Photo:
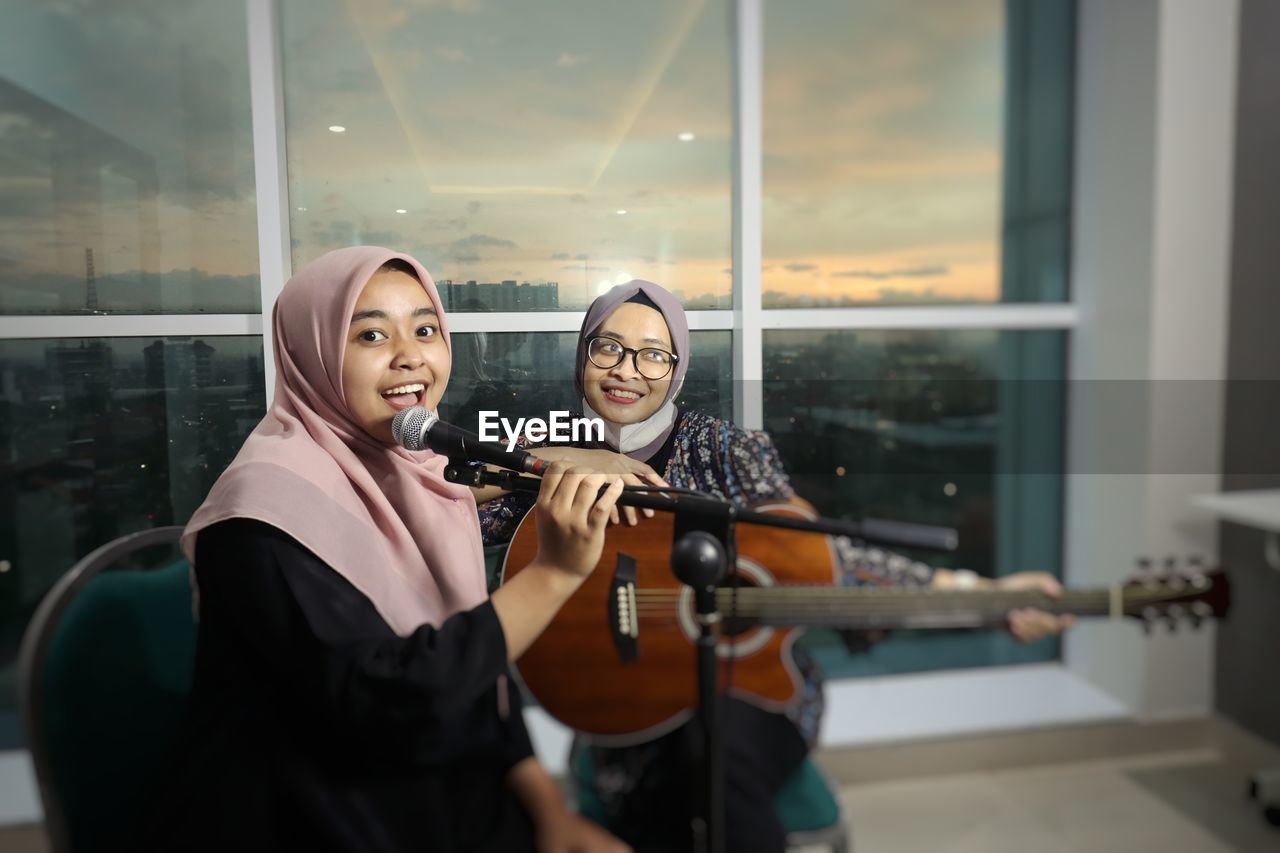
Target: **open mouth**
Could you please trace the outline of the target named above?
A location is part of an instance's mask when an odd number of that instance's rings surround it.
[[[646,395],[642,392],[616,387],[602,387],[602,393],[606,400],[612,403],[620,405],[631,405],[639,402]]]
[[[422,383],[407,383],[382,391],[381,396],[393,408],[398,411],[420,404],[425,393],[426,385]]]

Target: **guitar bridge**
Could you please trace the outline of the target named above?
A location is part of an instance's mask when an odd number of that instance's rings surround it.
[[[638,654],[638,640],[639,628],[637,612],[636,591],[637,572],[635,559],[629,555],[619,552],[611,581],[607,604],[608,610],[608,622],[615,647],[622,662],[633,662]]]

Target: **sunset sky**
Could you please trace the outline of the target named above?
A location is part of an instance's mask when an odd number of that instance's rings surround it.
[[[622,276],[653,278],[690,298],[730,296],[732,119],[730,18],[727,0],[521,3],[493,0],[284,0],[285,97],[295,265],[339,246],[368,241],[411,251],[440,279],[559,281],[562,303],[580,303]],[[790,297],[881,302],[996,300],[999,296],[1003,3],[998,0],[804,0],[766,3],[764,101],[764,289]],[[5,15],[15,25],[0,40],[0,77],[111,134],[155,161],[161,190],[155,204],[163,238],[151,272],[193,268],[215,275],[252,275],[257,264],[243,13],[191,2],[170,4],[165,15],[76,15],[68,2]],[[57,234],[44,178],[13,151],[36,149],[31,123],[0,110],[0,185],[6,196],[0,267],[44,271],[66,264],[80,235]],[[95,203],[104,217],[103,266],[113,274],[139,265],[137,199],[126,187]]]
[[[286,78],[292,183],[300,259],[361,235],[411,246],[444,278],[559,280],[563,292],[589,294],[603,282],[627,275],[655,278],[692,297],[730,293],[731,92],[728,8],[724,2],[540,4],[498,9],[494,3],[363,3],[286,2]],[[1002,3],[985,0],[913,1],[766,3],[764,288],[786,294],[898,301],[996,298],[998,290]]]

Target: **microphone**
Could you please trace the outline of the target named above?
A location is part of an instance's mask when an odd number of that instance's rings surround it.
[[[392,421],[392,433],[396,442],[408,450],[417,451],[428,449],[447,456],[453,461],[479,461],[506,469],[541,476],[551,464],[523,450],[508,451],[497,445],[481,441],[475,434],[440,420],[435,414],[424,407],[416,406],[399,411]]]

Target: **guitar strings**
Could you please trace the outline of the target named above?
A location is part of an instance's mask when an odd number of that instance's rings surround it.
[[[1021,590],[960,592],[948,593],[950,601],[943,604],[925,597],[932,594],[881,588],[855,589],[844,587],[801,587],[745,587],[738,590],[735,614],[754,616],[765,614],[776,616],[844,613],[854,616],[870,614],[896,615],[919,612],[924,604],[944,613],[974,609],[1009,610],[1018,607],[1035,607],[1052,610],[1083,609],[1109,612],[1111,608],[1111,591],[1068,592],[1057,598],[1036,591]],[[637,614],[656,615],[674,611],[684,592],[678,589],[636,590]],[[1125,609],[1148,606],[1186,598],[1187,590],[1164,587],[1157,589],[1126,589]],[[717,599],[729,598],[733,593],[727,589],[718,591]]]

